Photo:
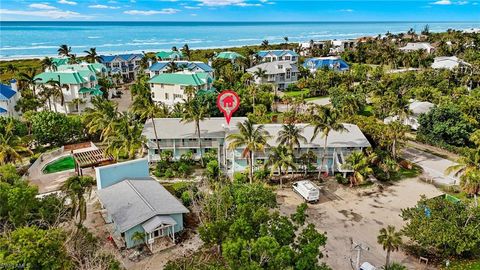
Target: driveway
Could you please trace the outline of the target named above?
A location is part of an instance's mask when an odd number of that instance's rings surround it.
[[[328,240],[323,253],[325,257],[321,260],[327,263],[332,269],[347,270],[354,269],[357,253],[353,249],[352,241],[367,248],[361,254],[360,263],[367,261],[378,267],[382,266],[385,262],[386,253],[377,242],[377,237],[380,229],[392,224],[398,231],[405,223],[400,216],[401,209],[415,206],[422,194],[428,197],[435,197],[443,193],[432,185],[423,182],[416,178],[401,181],[390,186],[386,186],[383,190],[376,188],[357,188],[339,187],[333,188],[329,186],[322,191],[320,202],[316,204],[309,204],[307,212],[307,223],[313,223],[318,230],[327,234]],[[280,205],[280,212],[290,215],[303,200],[289,188],[278,191],[278,201]],[[410,269],[430,269],[418,264],[418,258],[410,256],[401,251],[391,253],[391,260],[404,264]]]
[[[415,148],[409,146],[404,149],[401,155],[404,158],[418,165],[423,168],[424,172],[431,180],[437,184],[448,185],[453,185],[458,184],[458,178],[453,173],[449,174],[445,174],[445,170],[449,167],[458,163],[452,161],[435,155],[419,149]]]

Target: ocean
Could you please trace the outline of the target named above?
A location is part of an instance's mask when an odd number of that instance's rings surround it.
[[[268,40],[271,44],[283,42],[285,35],[292,42],[307,42],[312,39],[317,40],[354,38],[364,36],[374,36],[389,31],[393,33],[405,32],[412,28],[419,32],[428,24],[432,32],[444,31],[448,29],[457,29],[480,28],[480,21],[472,22],[8,22],[2,21],[0,25],[0,60],[53,56],[57,54],[58,45],[67,44],[72,47],[72,51],[79,56],[83,55],[83,51],[95,46],[100,54],[109,54],[131,52],[154,51],[169,49],[173,46],[181,47],[187,43],[192,49],[199,48],[216,48],[259,44],[264,40]]]

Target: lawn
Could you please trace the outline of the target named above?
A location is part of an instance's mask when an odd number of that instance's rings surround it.
[[[442,270],[480,270],[480,260],[476,260],[478,261],[470,261],[456,262],[452,262],[448,268],[447,267],[443,267]]]
[[[284,92],[284,96],[289,97],[302,97],[302,96],[304,97],[308,95],[309,94],[309,90],[302,90],[300,91],[296,91]]]
[[[74,169],[75,165],[74,160],[72,156],[67,156],[54,161],[48,164],[44,167],[43,172],[47,174],[49,173],[53,173],[67,170]]]

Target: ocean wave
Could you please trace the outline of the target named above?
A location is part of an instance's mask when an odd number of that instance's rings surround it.
[[[101,36],[87,36],[88,39],[96,39],[103,38]]]

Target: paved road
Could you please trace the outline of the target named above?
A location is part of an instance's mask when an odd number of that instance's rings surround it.
[[[458,177],[456,177],[452,174],[446,175],[445,170],[449,167],[456,164],[455,162],[448,160],[418,149],[411,147],[406,147],[403,151],[402,156],[406,159],[418,165],[423,168],[425,174],[429,177],[436,183],[446,185],[451,185],[458,184]]]

